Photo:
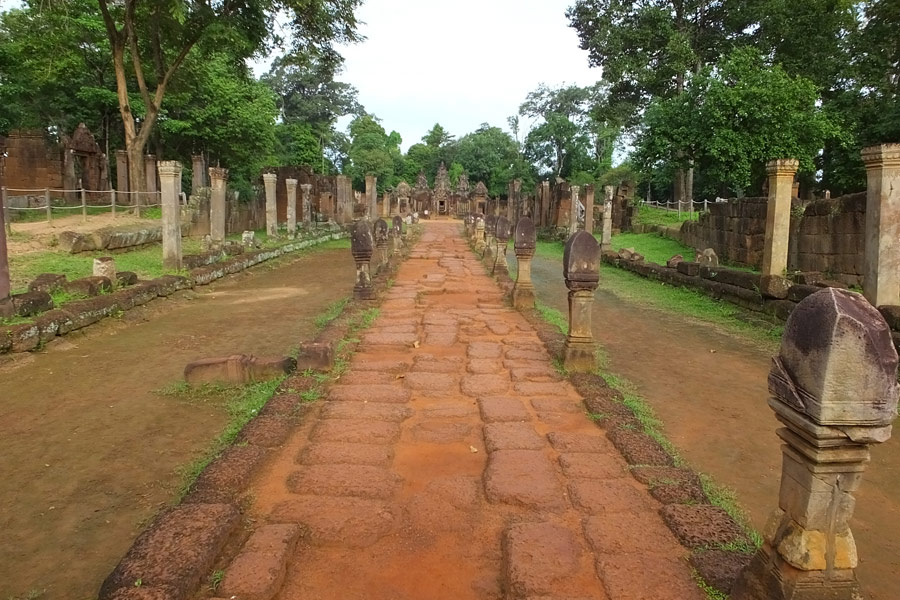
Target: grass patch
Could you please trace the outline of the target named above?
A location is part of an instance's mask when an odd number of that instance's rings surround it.
[[[696,584],[706,595],[708,600],[728,600],[728,595],[707,584],[705,580],[700,575],[696,570],[692,570],[692,576]]]
[[[558,328],[561,333],[566,334],[568,331],[568,319],[559,311],[546,305],[539,301],[535,301],[535,307],[541,316],[545,321]]]
[[[693,260],[695,252],[693,248],[686,246],[675,240],[653,233],[638,234],[634,233],[621,233],[612,236],[611,241],[612,249],[617,250],[623,248],[633,248],[649,261],[664,265],[673,255],[680,254],[687,260]]]
[[[679,211],[670,211],[662,208],[646,205],[640,205],[632,219],[633,224],[638,224],[654,226],[668,226],[677,225],[689,220],[698,220],[700,213],[695,210],[693,213],[687,212],[682,212],[679,217]]]
[[[227,424],[205,452],[195,460],[178,469],[181,480],[176,500],[176,504],[184,497],[202,471],[229,446],[234,442],[241,430],[251,419],[255,417],[271,397],[275,390],[284,378],[238,386],[207,384],[196,386],[181,381],[156,391],[159,395],[193,403],[224,405],[229,417]]]
[[[314,318],[315,327],[320,330],[325,328],[330,323],[336,319],[343,311],[350,300],[348,296],[329,305],[323,313]]]
[[[721,508],[737,523],[743,528],[751,543],[732,543],[722,546],[720,549],[752,554],[761,546],[763,541],[760,535],[751,525],[746,513],[740,506],[737,500],[736,493],[732,490],[715,482],[710,476],[700,473],[700,478],[703,489],[712,504]]]

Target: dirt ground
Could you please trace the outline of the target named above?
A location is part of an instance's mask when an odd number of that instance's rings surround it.
[[[767,405],[767,376],[776,345],[768,349],[715,326],[687,319],[680,315],[628,304],[603,287],[596,293],[593,320],[594,335],[609,355],[611,371],[632,381],[664,423],[666,435],[695,469],[709,474],[718,482],[734,490],[758,531],[777,504],[781,462],[780,442],[774,431],[779,425]],[[852,528],[859,552],[858,576],[870,600],[893,600],[898,597],[897,575],[900,569],[900,440],[895,439],[875,449],[859,493]],[[567,314],[567,294],[560,262],[536,258],[532,264],[538,300]]]
[[[180,379],[185,363],[201,358],[238,353],[277,357],[316,333],[312,317],[351,292],[355,270],[348,250],[326,250],[279,262],[275,269],[268,263],[203,288],[156,301],[87,329],[87,333],[59,338],[42,353],[11,356],[0,364],[0,460],[3,476],[0,486],[0,599],[17,598],[40,592],[39,599],[94,599],[100,584],[158,508],[172,500],[181,480],[176,470],[203,453],[228,420],[224,408],[159,396],[154,391]]]
[[[137,218],[130,212],[119,210],[114,219],[110,213],[94,215],[89,215],[87,221],[83,221],[81,212],[65,217],[54,217],[52,221],[16,222],[10,224],[14,235],[8,241],[8,250],[10,255],[47,250],[50,246],[50,240],[64,231],[72,231],[84,233],[94,231],[110,226],[116,226],[129,225],[137,223],[159,223],[159,221]]]

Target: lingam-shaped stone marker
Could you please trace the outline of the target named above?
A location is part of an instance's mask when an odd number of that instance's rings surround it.
[[[484,216],[480,214],[475,216],[475,251],[483,251],[485,247],[485,223]]]
[[[534,286],[531,279],[531,263],[536,247],[536,231],[533,221],[527,217],[523,217],[517,222],[514,239],[514,249],[518,264],[517,277],[512,293],[513,306],[517,309],[529,309],[534,308]]]
[[[388,246],[389,228],[385,219],[379,218],[374,222],[374,235],[375,245],[377,252],[378,267],[377,271],[380,271],[387,267],[388,259]]]
[[[591,316],[594,292],[599,282],[599,269],[600,247],[593,235],[582,230],[569,237],[564,250],[564,278],[569,291],[568,297],[569,313],[569,330],[564,349],[563,362],[567,370],[577,372],[591,372],[595,367],[595,346],[592,335]]]
[[[364,219],[354,222],[351,228],[351,252],[356,264],[357,274],[356,283],[354,287],[354,298],[358,300],[375,300],[375,292],[371,282],[370,265],[375,245],[373,234],[369,222]]]
[[[497,216],[493,214],[489,214],[485,219],[485,227],[484,231],[485,239],[485,244],[482,258],[486,260],[492,260],[494,255],[495,247],[494,249]]]
[[[863,598],[854,571],[859,559],[849,524],[855,505],[853,494],[859,487],[869,455],[869,445],[886,441],[891,435],[891,424],[897,415],[898,391],[897,375],[898,359],[888,326],[881,314],[859,294],[829,287],[810,296],[797,305],[787,321],[779,354],[773,361],[768,380],[770,396],[769,404],[784,427],[776,431],[782,442],[783,463],[778,507],[771,516],[764,532],[764,544],[733,587],[731,600],[855,600]]]
[[[403,224],[403,219],[398,215],[393,217],[392,223],[391,233],[393,245],[393,254],[396,255],[400,254],[401,246],[401,239]]]
[[[495,257],[492,273],[498,271],[508,274],[509,268],[507,260],[507,251],[511,233],[511,224],[509,220],[506,216],[498,216],[496,223],[496,231],[495,235],[496,243],[496,259]]]

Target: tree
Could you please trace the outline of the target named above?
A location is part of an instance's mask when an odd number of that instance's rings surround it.
[[[356,188],[365,189],[365,177],[372,174],[378,178],[377,185],[379,192],[392,185],[394,173],[394,151],[399,152],[399,135],[394,132],[389,136],[377,119],[371,115],[362,115],[353,120],[349,126],[349,133],[351,140],[348,156],[349,163],[346,167],[344,173],[351,177]]]
[[[734,50],[716,69],[707,68],[691,80],[684,94],[654,102],[648,109],[636,156],[646,170],[659,163],[678,166],[692,160],[701,165],[709,193],[717,193],[720,182],[736,192],[750,187],[754,173],[761,173],[765,161],[780,158],[796,158],[800,160],[800,170],[809,172],[815,169],[814,160],[826,138],[835,133],[835,128],[817,104],[818,98],[816,85],[810,80],[788,75],[781,66],[768,64],[756,49],[747,47]]]
[[[744,14],[732,5],[741,4],[732,0],[649,0],[642,3],[623,0],[578,0],[566,11],[570,24],[578,32],[581,48],[588,51],[590,64],[602,68],[604,81],[610,85],[610,94],[620,99],[622,104],[630,106],[628,124],[636,125],[644,108],[653,100],[671,98],[682,93],[691,74],[697,73],[704,67],[715,63],[721,54],[742,37],[747,24],[741,20]],[[676,201],[691,199],[692,172],[689,168],[676,171],[675,191]]]
[[[246,57],[279,41],[270,32],[269,25],[281,10],[288,15],[293,42],[292,53],[297,54],[331,51],[333,42],[353,42],[358,40],[354,10],[362,0],[220,0],[216,2],[177,0],[97,0],[113,58],[118,102],[130,164],[134,167],[142,164],[144,149],[158,119],[169,84],[193,48],[199,44],[227,45],[235,55]],[[129,177],[132,190],[144,190],[145,182],[140,169],[130,168]],[[129,91],[130,84],[136,86],[144,107],[133,107]],[[130,59],[134,80],[131,84],[126,64]]]
[[[493,127],[485,123],[475,131],[461,138],[456,147],[456,160],[464,169],[473,185],[479,181],[483,181],[491,194],[499,196],[508,193],[507,183],[515,178],[523,179],[523,186],[533,186],[535,180],[533,168],[520,157],[516,143],[510,135],[497,127]]]
[[[572,173],[573,163],[578,155],[585,157],[589,143],[584,128],[590,96],[589,89],[576,86],[568,86],[552,90],[542,83],[537,89],[529,93],[519,109],[519,115],[540,120],[539,124],[531,129],[525,139],[525,153],[529,159],[549,169],[551,176],[564,178]]]

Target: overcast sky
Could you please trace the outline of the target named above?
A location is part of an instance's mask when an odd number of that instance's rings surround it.
[[[553,86],[564,84],[592,85],[600,76],[599,70],[588,68],[587,53],[579,49],[576,32],[569,27],[564,11],[574,0],[455,0],[449,3],[430,0],[365,0],[357,15],[365,42],[341,49],[347,63],[340,79],[358,87],[360,100],[368,112],[378,116],[387,131],[397,130],[403,138],[403,149],[416,142],[437,122],[458,138],[472,131],[484,122],[507,129],[506,117],[516,114],[527,93],[543,83]],[[0,9],[19,5],[18,0],[0,0]],[[257,74],[266,68],[260,63]]]
[[[363,43],[343,49],[347,67],[340,78],[356,86],[366,110],[381,118],[385,129],[398,131],[402,136],[404,150],[418,141],[437,121],[458,138],[474,130],[483,122],[507,129],[506,118],[517,113],[527,93],[543,82],[549,85],[569,84],[588,85],[599,80],[600,70],[588,68],[587,53],[579,49],[577,35],[569,26],[564,12],[573,0],[456,0],[450,3],[431,0],[366,0],[357,16],[366,24],[359,29],[368,39]]]

